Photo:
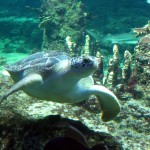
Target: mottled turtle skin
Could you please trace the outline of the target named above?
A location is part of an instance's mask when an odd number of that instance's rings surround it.
[[[120,110],[120,106],[117,97],[110,91],[106,88],[102,86],[98,85],[94,85],[94,82],[92,76],[98,66],[98,59],[92,56],[76,57],[71,58],[68,54],[62,51],[42,51],[44,52],[39,52],[31,55],[24,59],[11,65],[6,66],[6,70],[7,70],[14,81],[15,85],[2,97],[1,102],[5,99],[10,95],[20,90],[22,90],[29,95],[36,98],[45,100],[49,100],[54,102],[65,103],[75,103],[80,102],[86,99],[91,95],[96,95],[100,103],[101,108],[102,112],[102,121],[110,121],[116,117]]]

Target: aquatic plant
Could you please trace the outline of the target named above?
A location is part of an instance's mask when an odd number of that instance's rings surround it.
[[[64,43],[64,39],[68,36],[70,36],[71,37],[73,42],[76,43],[76,49],[81,49],[82,43],[84,37],[86,18],[85,12],[83,8],[83,4],[82,3],[75,0],[71,0],[63,1],[58,0],[52,1],[53,0],[49,0],[45,1],[42,1],[42,3],[40,11],[41,12],[40,16],[41,22],[40,20],[39,26],[42,30],[43,28],[43,49],[63,49],[65,48]]]

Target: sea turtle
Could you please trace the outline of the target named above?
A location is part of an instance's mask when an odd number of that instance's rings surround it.
[[[110,121],[116,117],[120,110],[120,105],[117,98],[111,91],[104,87],[99,85],[94,85],[92,75],[98,66],[98,58],[91,56],[87,56],[71,57],[63,51],[53,51],[49,50],[47,51],[39,52],[35,53],[20,61],[10,65],[6,66],[6,69],[16,84],[2,97],[1,102],[5,99],[10,95],[20,90],[22,90],[29,95],[36,98],[45,100],[49,100],[54,102],[65,103],[75,103],[80,102],[86,99],[91,95],[96,95],[100,103],[102,114],[102,121]]]

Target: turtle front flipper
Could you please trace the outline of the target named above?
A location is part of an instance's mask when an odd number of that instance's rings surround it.
[[[42,76],[39,74],[32,74],[24,78],[15,84],[15,85],[11,87],[7,93],[3,95],[0,101],[0,104],[10,95],[18,91],[23,89],[24,87],[28,86],[34,82],[34,83],[38,82],[42,83],[43,81]]]
[[[106,122],[112,120],[117,116],[120,111],[120,105],[118,100],[116,96],[109,90],[103,86],[95,85],[93,85],[91,89],[89,90],[91,90],[91,94],[94,95],[96,95],[100,104],[101,109],[102,113],[102,116],[101,117],[104,122]]]

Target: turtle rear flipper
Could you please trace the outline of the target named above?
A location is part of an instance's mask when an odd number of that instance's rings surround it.
[[[10,95],[18,91],[23,89],[24,87],[36,82],[42,82],[43,81],[41,75],[37,74],[32,74],[24,78],[18,82],[13,86],[12,86],[6,94],[4,94],[0,100],[0,104]]]

